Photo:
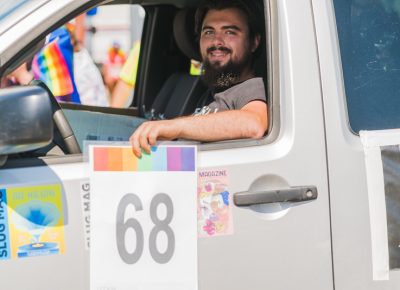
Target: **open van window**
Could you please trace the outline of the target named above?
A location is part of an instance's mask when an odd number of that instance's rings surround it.
[[[118,0],[117,4],[112,2],[84,11],[79,15],[71,15],[59,24],[53,28],[44,47],[28,62],[27,69],[38,79],[42,80],[50,89],[58,100],[81,148],[85,140],[112,140],[127,141],[135,129],[145,120],[158,120],[171,119],[182,116],[189,116],[196,112],[196,108],[201,108],[211,102],[209,91],[201,78],[199,63],[191,67],[192,60],[200,61],[197,37],[194,30],[194,14],[197,7],[145,6],[126,4]],[[263,28],[259,51],[254,61],[255,76],[264,80],[264,90],[269,106],[272,101],[270,94],[272,85],[268,84],[272,70],[267,69],[267,47],[271,41],[265,30],[262,12],[267,10],[260,9],[260,17]],[[200,145],[201,150],[208,150],[216,148],[229,148],[244,147],[265,144],[264,140],[243,139],[226,142],[206,142]],[[65,66],[51,66],[49,57],[51,50],[61,50],[67,44],[71,58],[64,57]],[[81,89],[80,80],[84,81],[86,86],[96,87],[88,97]],[[91,72],[82,76],[83,67],[91,62]],[[124,93],[114,93],[120,90],[119,82],[128,84]],[[63,84],[48,76],[62,76]],[[273,111],[268,107],[268,116],[270,127],[272,119],[269,113]],[[152,26],[150,22],[157,18],[161,19]],[[67,71],[74,72],[68,77],[64,77]],[[54,42],[64,40],[62,44]],[[261,0],[258,5],[264,5]],[[56,73],[50,71],[56,69]]]
[[[268,127],[266,99],[266,92],[262,78],[257,78],[254,67],[259,52],[262,53],[265,36],[264,29],[265,24],[260,2],[223,1],[217,2],[205,1],[195,12],[195,30],[176,32],[181,27],[185,27],[185,16],[180,17],[180,13],[186,11],[179,11],[175,17],[174,24],[174,35],[179,47],[186,56],[188,62],[192,59],[190,46],[199,54],[198,59],[203,61],[201,80],[207,87],[205,91],[194,97],[191,89],[185,94],[173,88],[192,85],[184,79],[190,76],[177,77],[175,81],[171,81],[173,89],[168,97],[157,95],[155,101],[156,105],[160,99],[168,104],[165,109],[172,103],[176,106],[179,100],[184,99],[182,105],[191,105],[192,109],[187,108],[186,114],[161,114],[169,120],[161,120],[145,123],[134,132],[130,139],[136,154],[140,156],[141,148],[150,153],[150,145],[154,145],[157,140],[185,139],[209,142],[251,138],[256,139],[262,138]],[[190,34],[196,33],[197,40],[194,44],[189,42],[184,45],[179,45],[185,33]],[[158,112],[153,102],[150,106],[152,111]],[[177,119],[173,118],[183,115],[187,118]],[[175,20],[183,22],[181,26],[176,24]],[[161,92],[167,87],[164,82]],[[205,96],[204,104],[199,103]],[[195,109],[195,116],[191,115]]]

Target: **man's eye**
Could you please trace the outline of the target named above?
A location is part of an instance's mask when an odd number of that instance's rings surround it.
[[[205,35],[212,35],[213,33],[213,31],[211,30],[207,30],[202,33]]]
[[[232,30],[228,30],[227,29],[226,34],[231,35],[236,35],[236,32]]]

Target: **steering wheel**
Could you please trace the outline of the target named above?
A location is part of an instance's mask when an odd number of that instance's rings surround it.
[[[39,80],[34,80],[30,82],[30,85],[40,86],[42,88],[47,92],[50,98],[53,118],[54,128],[53,144],[59,146],[62,151],[67,154],[76,154],[81,153],[81,150],[73,131],[60,106],[53,94],[50,90],[45,83]]]

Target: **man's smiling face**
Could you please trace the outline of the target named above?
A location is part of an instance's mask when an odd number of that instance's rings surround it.
[[[243,78],[247,78],[251,71],[251,62],[252,54],[258,45],[258,37],[255,41],[250,39],[246,16],[242,11],[236,8],[229,8],[220,10],[209,10],[204,18],[200,38],[200,50],[205,68],[205,74],[204,79],[208,80],[211,85],[218,82],[219,74],[224,77],[228,75],[231,79],[226,81],[233,83],[243,80]]]
[[[248,27],[247,26],[246,17],[239,9],[233,8],[227,8],[229,9],[217,10],[210,10],[206,15],[203,22],[200,40],[200,50],[202,55],[203,61],[207,61],[215,67],[224,67],[230,61],[236,63],[241,62],[251,52]]]

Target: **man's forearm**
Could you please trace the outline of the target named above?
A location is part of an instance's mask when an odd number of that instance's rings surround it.
[[[200,116],[192,116],[179,118],[171,120],[151,121],[144,123],[136,129],[130,138],[134,153],[140,158],[142,149],[149,153],[151,149],[151,146],[155,145],[157,140],[172,140],[178,138],[200,141],[215,141],[248,138],[261,138],[268,128],[267,107],[265,103],[259,102],[251,102],[240,110],[227,111]]]
[[[253,138],[261,138],[264,134],[267,128],[267,124],[266,117],[263,121],[262,119],[249,112],[241,110],[236,110],[232,111],[228,111],[201,116],[193,116],[176,119],[171,121],[176,122],[176,126],[182,128],[179,134],[179,138],[203,141],[217,141],[230,139]]]

